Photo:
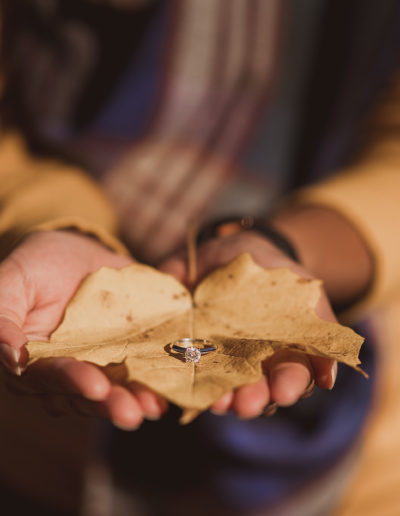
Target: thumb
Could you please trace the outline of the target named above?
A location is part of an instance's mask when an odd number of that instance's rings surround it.
[[[8,317],[0,314],[0,360],[9,370],[15,374],[20,375],[23,367],[27,361],[27,352],[24,346],[27,340],[25,335],[18,325]]]
[[[27,353],[24,347],[27,340],[26,336],[22,330],[28,308],[27,295],[22,273],[9,257],[0,266],[0,361],[9,369],[16,374],[21,374],[21,369],[27,360]]]

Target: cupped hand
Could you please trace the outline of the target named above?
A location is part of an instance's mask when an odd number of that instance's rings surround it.
[[[67,304],[85,277],[103,266],[120,268],[130,264],[132,259],[115,253],[94,239],[71,231],[32,232],[0,265],[0,359],[7,368],[20,377],[7,374],[7,383],[14,391],[34,394],[39,392],[48,402],[63,399],[63,405],[84,413],[97,413],[109,418],[119,427],[129,429],[137,428],[144,418],[157,419],[166,409],[166,402],[158,396],[137,384],[133,384],[128,388],[112,384],[103,372],[94,365],[69,358],[56,358],[39,361],[29,367],[27,373],[22,373],[28,356],[24,346],[28,340],[46,340],[61,321]]]
[[[253,418],[264,412],[265,407],[284,406],[292,405],[300,398],[309,394],[314,381],[321,388],[332,389],[336,379],[337,361],[286,351],[276,353],[263,364],[265,375],[256,383],[243,386],[222,396],[211,408],[214,413],[223,414],[232,409],[240,418]],[[197,282],[214,269],[227,263],[240,254],[248,251],[258,264],[266,268],[287,268],[306,278],[312,278],[311,274],[300,265],[292,260],[260,234],[254,231],[241,231],[232,235],[212,239],[200,246],[197,251]],[[166,260],[160,265],[160,269],[171,274],[184,283],[188,283],[187,258],[185,252],[179,252]],[[321,318],[331,321],[336,321],[325,292],[321,288],[321,296],[315,311]]]

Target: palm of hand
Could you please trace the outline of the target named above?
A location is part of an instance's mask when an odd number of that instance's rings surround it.
[[[8,321],[15,324],[27,338],[39,337],[46,338],[58,325],[63,315],[66,305],[75,292],[81,282],[87,275],[103,265],[114,267],[120,267],[129,264],[131,260],[111,252],[95,241],[82,236],[66,232],[51,232],[47,233],[36,233],[27,238],[0,266],[0,282],[2,286],[0,297],[0,312],[2,317],[8,319],[2,324],[3,328]]]
[[[336,361],[285,352],[275,354],[265,365],[265,376],[255,384],[245,386],[224,395],[212,408],[214,412],[221,414],[232,408],[241,418],[250,418],[259,415],[268,404],[273,403],[284,406],[293,404],[307,391],[313,378],[320,387],[329,389],[333,387],[337,366]],[[303,277],[312,278],[311,274],[300,265],[294,262],[260,235],[254,232],[242,232],[232,235],[211,240],[201,246],[197,252],[197,281],[217,267],[225,264],[243,252],[249,252],[255,261],[265,268],[275,268],[284,267],[292,270]],[[172,257],[161,265],[161,269],[174,275],[185,284],[188,280],[187,261],[184,251]],[[319,316],[327,320],[336,320],[325,293],[321,290],[321,297],[316,310]]]
[[[119,268],[129,264],[131,260],[113,253],[94,240],[77,234],[66,232],[35,233],[28,238],[0,265],[0,344],[1,350],[9,353],[7,363],[12,366],[10,346],[18,356],[28,338],[46,338],[58,326],[67,304],[84,278],[90,273],[103,266]],[[153,419],[159,418],[167,406],[164,400],[138,385],[131,385],[129,389],[111,384],[101,371],[93,365],[65,358],[57,358],[37,363],[30,370],[26,383],[33,379],[33,390],[37,379],[46,386],[46,392],[78,395],[92,402],[84,404],[84,409],[92,412],[96,409],[123,428],[137,428],[145,415]],[[274,401],[282,405],[292,404],[301,396],[310,381],[310,371],[313,370],[317,382],[321,387],[332,388],[336,366],[332,361],[314,358],[300,357],[286,354],[274,356],[265,366],[267,374],[259,383],[242,387],[233,393],[227,393],[212,407],[216,413],[224,413],[231,408],[241,417],[256,417],[269,402]],[[302,267],[294,263],[263,238],[253,233],[243,233],[226,238],[210,241],[198,250],[198,280],[213,269],[226,263],[242,252],[250,252],[259,264],[266,267],[288,267],[306,277],[311,277]],[[177,255],[162,265],[162,269],[173,274],[184,283],[187,276],[185,255]],[[334,321],[334,316],[323,292],[317,311],[321,317]],[[23,352],[19,362],[24,361]]]
[[[47,338],[60,322],[67,304],[85,277],[102,266],[120,268],[132,262],[130,258],[115,254],[93,239],[69,232],[33,233],[0,265],[0,337],[7,364],[17,372],[15,358],[23,367],[25,359],[23,346],[27,340],[37,338]],[[96,409],[122,427],[130,428],[138,426],[146,413],[157,418],[165,408],[164,402],[151,393],[135,385],[130,390],[112,384],[96,366],[66,358],[57,358],[40,362],[29,368],[29,373],[18,379],[19,390],[23,388],[29,392],[45,389],[49,396],[54,393],[72,396],[75,406],[79,404],[79,411],[92,412]],[[83,403],[81,397],[92,402]]]

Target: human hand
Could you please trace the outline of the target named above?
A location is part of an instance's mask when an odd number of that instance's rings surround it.
[[[35,232],[29,236],[0,264],[0,359],[7,368],[20,376],[26,362],[27,354],[24,346],[28,340],[46,340],[60,323],[67,304],[84,278],[102,266],[120,268],[130,264],[132,259],[116,254],[92,238],[68,231]],[[63,399],[63,410],[67,406],[82,413],[102,415],[109,418],[120,428],[133,429],[140,425],[144,417],[156,420],[166,408],[166,402],[155,394],[136,384],[131,384],[128,388],[112,384],[102,371],[94,365],[69,358],[55,358],[35,362],[20,379],[7,374],[7,383],[15,391],[33,394],[40,392],[50,404]]]
[[[232,409],[240,418],[251,418],[260,415],[266,407],[287,406],[294,404],[301,397],[309,392],[309,386],[314,379],[318,386],[327,389],[333,388],[337,372],[337,361],[285,351],[275,354],[263,364],[265,374],[261,380],[256,383],[240,387],[233,392],[225,393],[211,408],[214,413],[223,414]],[[241,231],[231,235],[212,239],[198,247],[197,254],[197,282],[217,267],[224,265],[243,252],[249,252],[258,264],[267,268],[288,268],[303,277],[312,278],[311,274],[303,267],[289,258],[260,234],[254,231]],[[174,255],[161,264],[160,269],[171,274],[184,283],[188,283],[187,257],[184,251]],[[316,309],[317,314],[322,318],[330,321],[336,321],[325,292],[321,289],[321,296]]]

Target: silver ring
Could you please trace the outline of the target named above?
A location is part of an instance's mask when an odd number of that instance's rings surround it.
[[[172,346],[172,350],[185,355],[185,362],[190,363],[197,363],[200,361],[201,355],[203,355],[216,350],[216,348],[209,340],[203,339],[188,338],[184,338],[176,341]],[[195,345],[200,345],[204,347],[198,347]]]

